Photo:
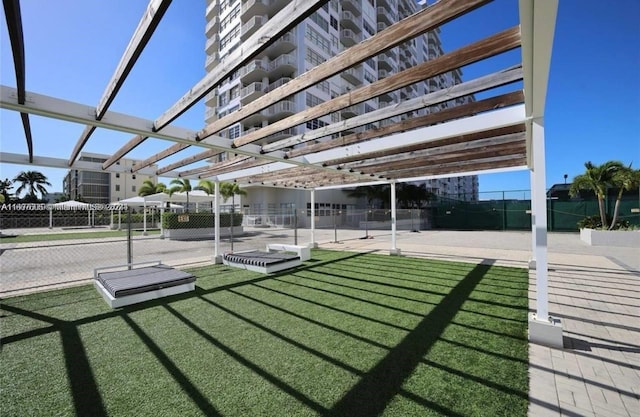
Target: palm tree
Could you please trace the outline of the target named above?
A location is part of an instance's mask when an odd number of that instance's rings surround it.
[[[243,196],[247,194],[247,192],[241,189],[237,183],[221,182],[219,186],[219,192],[224,202],[236,195],[241,195]],[[232,203],[231,209],[230,228],[230,232],[231,250],[233,253],[233,238],[234,216],[234,206]]]
[[[2,195],[3,201],[1,202],[6,202],[10,201],[11,195],[10,191],[13,187],[13,182],[7,178],[4,180],[0,180],[0,195]]]
[[[138,195],[141,196],[145,196],[152,195],[157,193],[164,192],[167,188],[165,184],[160,182],[156,184],[152,180],[148,179],[143,182],[143,183],[139,190]]]
[[[179,178],[173,179],[170,183],[171,187],[167,190],[170,196],[176,192],[182,192],[186,193],[186,212],[189,212],[189,193],[193,190],[189,179],[185,178]]]
[[[46,176],[40,172],[36,171],[21,171],[12,181],[21,183],[21,184],[16,191],[16,195],[18,195],[24,190],[28,190],[27,196],[24,198],[33,201],[38,201],[37,194],[39,192],[43,198],[48,192],[44,186],[46,185],[51,186]]]
[[[207,195],[211,195],[215,193],[215,184],[211,181],[206,179],[203,179],[199,180],[198,185],[193,189],[204,191]],[[213,214],[214,202],[214,201],[211,201],[211,211]]]
[[[569,192],[570,196],[574,197],[578,195],[581,189],[591,189],[597,196],[602,227],[606,229],[608,226],[604,201],[607,189],[612,184],[612,180],[617,171],[625,167],[620,161],[609,161],[599,165],[595,165],[590,161],[585,163],[586,172],[582,174],[578,175],[573,179]]]
[[[618,192],[614,209],[613,218],[609,230],[613,229],[617,221],[619,212],[619,207],[623,192],[626,191],[637,188],[640,183],[640,170],[633,170],[630,163],[629,166],[620,168],[613,176],[611,182],[614,186],[618,188]]]
[[[347,196],[356,198],[365,197],[367,201],[367,208],[371,207],[374,200],[379,199],[384,203],[389,200],[388,194],[389,194],[389,185],[369,185],[367,186],[361,186],[357,187],[352,191]]]

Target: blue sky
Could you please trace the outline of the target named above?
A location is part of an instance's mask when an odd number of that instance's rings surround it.
[[[547,185],[563,182],[563,175],[568,173],[569,179],[582,172],[584,162],[588,160],[598,163],[614,159],[640,166],[640,29],[636,21],[640,13],[640,1],[622,0],[616,2],[564,0],[559,5],[549,84],[545,122],[547,174]],[[21,0],[26,49],[27,90],[95,106],[103,92],[147,4],[146,0],[83,1],[79,0]],[[110,109],[154,120],[204,76],[204,21],[205,0],[173,2],[158,29]],[[440,34],[446,51],[518,24],[517,0],[497,0],[483,8],[444,26]],[[68,158],[84,126],[31,115],[35,155]],[[0,147],[4,152],[26,153],[26,143],[18,114],[0,109]],[[480,191],[519,190],[529,189],[529,172],[480,175]],[[131,135],[98,129],[83,150],[110,154],[129,140]],[[0,47],[0,83],[15,87],[14,70],[4,16],[3,14]],[[520,62],[519,50],[484,63],[480,63],[463,69],[465,80]],[[48,176],[53,185],[49,191],[61,191],[65,170],[0,164],[0,178],[12,178],[21,170],[36,169]],[[200,103],[173,123],[191,129],[203,128],[204,105]],[[149,140],[128,155],[135,158],[144,158],[167,147],[169,142]],[[193,148],[163,162],[161,166],[198,152]]]

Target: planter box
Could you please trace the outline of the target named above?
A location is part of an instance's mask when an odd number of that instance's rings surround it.
[[[209,239],[213,240],[215,231],[213,227],[207,228],[197,228],[175,229],[164,229],[164,237],[173,240],[186,240]],[[233,228],[233,236],[239,236],[243,234],[243,226],[237,226]],[[227,237],[230,233],[229,227],[224,227],[220,229],[220,237]]]
[[[586,229],[580,229],[580,239],[584,242],[592,246],[603,246],[626,247],[633,247],[640,248],[640,231],[607,231],[590,229],[584,228]]]

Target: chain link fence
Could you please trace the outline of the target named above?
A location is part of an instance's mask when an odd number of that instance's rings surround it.
[[[209,207],[190,210],[147,207],[130,208],[93,206],[83,210],[51,210],[46,207],[24,205],[0,211],[0,297],[89,281],[93,276],[94,269],[156,260],[175,267],[182,267],[213,262],[216,252],[215,227],[216,216]],[[248,250],[265,250],[267,244],[307,245],[312,242],[320,243],[339,242],[351,239],[377,239],[390,242],[392,226],[391,210],[385,209],[359,209],[335,204],[315,211],[313,231],[310,209],[273,210],[257,212],[224,206],[219,214],[220,228],[217,246],[218,254]],[[530,200],[526,199],[505,199],[482,201],[463,201],[441,198],[422,209],[397,209],[395,222],[396,230],[403,233],[430,229],[465,230],[531,230]],[[564,201],[548,200],[549,231],[577,231],[576,222],[585,216],[598,214],[597,201]],[[640,226],[640,213],[635,212],[638,206],[638,199],[626,198],[620,204],[620,217]],[[615,201],[607,201],[611,211]]]

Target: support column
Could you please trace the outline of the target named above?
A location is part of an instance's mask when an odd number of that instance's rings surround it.
[[[146,200],[144,200],[143,203],[143,235],[146,236],[147,234],[147,211]]]
[[[214,193],[215,197],[214,212],[214,221],[215,225],[214,230],[214,257],[213,261],[216,265],[222,263],[222,257],[220,254],[220,249],[219,245],[220,239],[220,198],[219,181],[214,181]]]
[[[52,212],[53,210],[50,206],[49,211],[49,229],[52,229],[53,227],[53,219]]]
[[[533,195],[535,188],[535,178],[534,171],[532,168],[530,171],[530,191],[531,207],[530,214],[531,212],[532,247],[531,256],[529,262],[529,270],[536,270],[536,250],[535,252],[536,244],[536,231],[534,211],[533,202],[534,200]]]
[[[532,222],[535,226],[533,230],[535,245],[533,249],[536,265],[535,273],[536,279],[536,312],[531,314],[529,318],[529,338],[531,342],[554,347],[563,347],[562,327],[559,319],[549,316],[548,305],[548,272],[547,249],[547,222],[545,162],[544,129],[541,119],[533,119],[532,124],[532,151],[533,155],[532,162],[533,179],[532,200]]]
[[[110,211],[110,230],[113,230],[114,228],[114,213],[112,208]]]
[[[311,189],[310,193],[311,215],[311,234],[309,246],[312,248],[317,248],[317,244],[315,240],[315,189]]]
[[[396,232],[397,228],[396,221],[396,183],[393,182],[390,184],[391,192],[391,240],[392,238],[391,244],[390,255],[400,255],[401,253],[400,249],[397,248],[396,243]]]

